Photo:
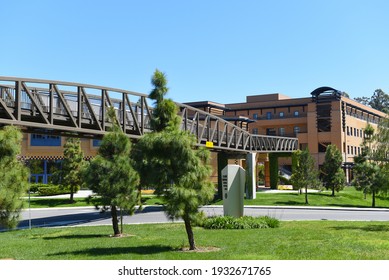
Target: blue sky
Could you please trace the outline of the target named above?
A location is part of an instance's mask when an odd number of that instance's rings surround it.
[[[330,86],[349,93],[351,97],[371,96],[378,87],[389,93],[389,1],[343,1],[339,0],[311,1],[244,0],[238,1],[220,0],[174,1],[128,0],[92,1],[86,0],[42,1],[0,0],[1,19],[0,32],[0,76],[12,76],[69,81],[115,87],[145,93],[151,92],[150,78],[156,67],[167,74],[170,90],[168,97],[179,102],[207,100],[223,103],[244,102],[246,95],[278,92],[293,97],[309,96],[310,92],[319,86]]]

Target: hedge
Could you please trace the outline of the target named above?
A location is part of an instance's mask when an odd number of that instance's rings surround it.
[[[257,217],[245,216],[238,218],[233,217],[229,216],[217,216],[213,217],[209,217],[204,219],[201,226],[207,229],[249,229],[270,228],[274,228],[279,227],[279,220],[266,216]]]
[[[69,187],[64,187],[60,185],[48,184],[36,183],[38,184],[31,184],[30,187],[30,191],[36,193],[40,196],[49,196],[65,194],[70,194],[70,192],[71,192]],[[80,188],[80,187],[76,187],[75,192],[77,192]]]

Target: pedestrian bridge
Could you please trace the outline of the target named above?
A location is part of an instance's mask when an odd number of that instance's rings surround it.
[[[133,138],[139,138],[146,133],[151,131],[150,124],[153,109],[148,102],[151,102],[145,94],[114,88],[68,82],[10,77],[0,76],[0,125],[16,125],[21,127],[24,132],[33,133],[51,134],[65,136],[75,136],[87,138],[100,138],[107,133],[112,125],[107,116],[108,107],[115,107],[116,117],[124,133]],[[233,152],[244,152],[248,153],[265,152],[292,152],[298,148],[298,138],[281,137],[260,135],[254,135],[238,126],[219,117],[184,104],[176,103],[179,109],[179,114],[182,118],[181,129],[188,131],[196,136],[198,146],[206,146],[217,151],[225,150]]]

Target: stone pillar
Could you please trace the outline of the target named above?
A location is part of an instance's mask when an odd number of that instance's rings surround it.
[[[246,198],[251,199],[255,199],[256,197],[256,187],[257,183],[256,176],[256,153],[248,153],[246,157]]]

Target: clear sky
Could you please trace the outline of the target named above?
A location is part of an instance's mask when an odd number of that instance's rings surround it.
[[[156,67],[167,74],[170,90],[168,97],[179,102],[210,100],[222,103],[244,102],[246,95],[278,92],[293,97],[307,97],[316,87],[329,86],[349,93],[351,97],[371,96],[378,87],[389,93],[389,0],[350,1],[334,0],[317,1],[243,0],[236,1],[222,0],[198,0],[194,1],[164,0],[111,0],[107,1],[91,0],[35,1],[0,0],[0,76],[12,76],[69,81],[121,88],[149,94],[151,87],[150,78]]]

